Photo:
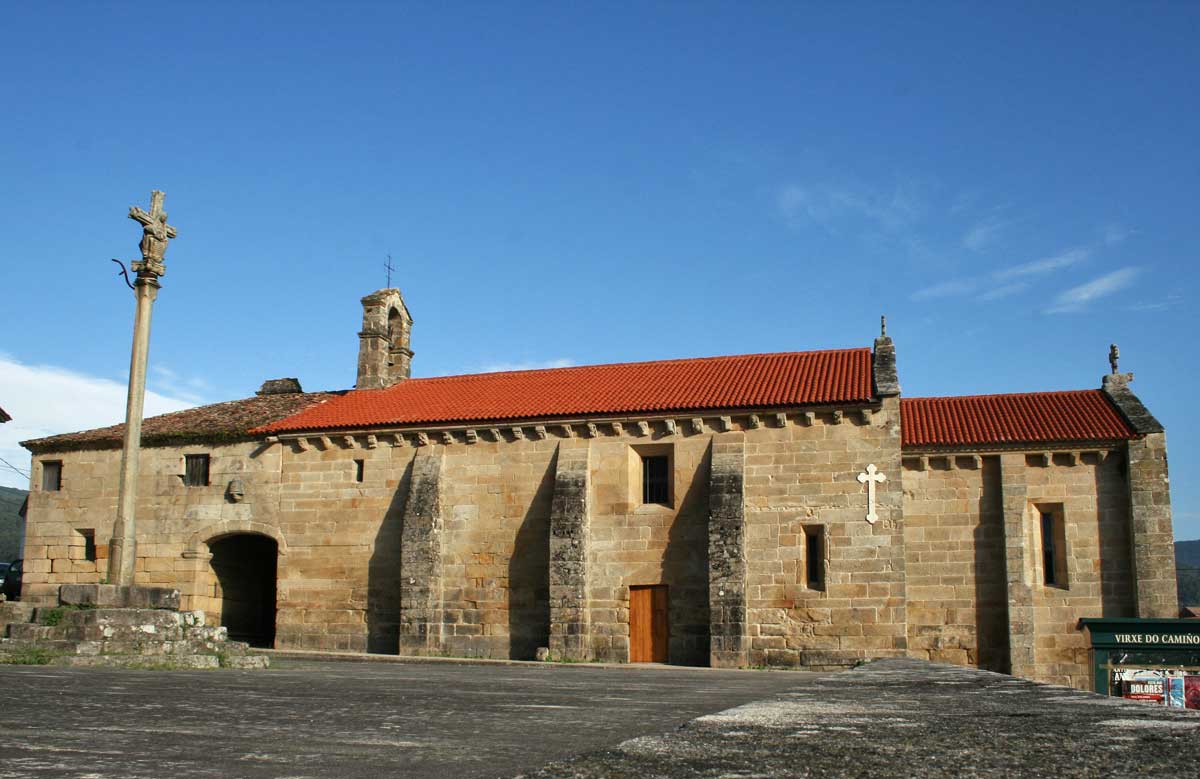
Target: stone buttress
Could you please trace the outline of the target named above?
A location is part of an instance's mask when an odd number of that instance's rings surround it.
[[[560,443],[558,449],[549,543],[550,651],[553,658],[561,660],[584,661],[592,659],[590,640],[590,616],[588,598],[589,534],[590,444],[586,441],[567,440]]]
[[[745,434],[738,432],[713,437],[709,489],[710,512],[708,545],[710,617],[710,667],[740,667],[746,665],[749,646],[747,619],[746,586],[747,567],[745,546],[746,538],[745,513]]]
[[[404,511],[401,535],[401,593],[399,639],[400,654],[417,655],[436,654],[442,650],[444,617],[443,598],[443,548],[442,485],[443,447],[423,447],[413,461],[410,491]]]

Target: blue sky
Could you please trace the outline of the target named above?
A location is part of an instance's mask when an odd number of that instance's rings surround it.
[[[779,3],[601,4],[75,4],[12,4],[0,34],[0,247],[8,293],[0,317],[0,403],[13,414],[0,455],[12,460],[15,437],[121,420],[133,303],[109,259],[133,259],[140,233],[125,211],[160,187],[180,236],[172,245],[154,322],[150,410],[249,395],[266,378],[295,374],[309,390],[353,384],[361,295],[383,286],[388,252],[413,315],[416,376],[487,369],[870,345],[886,312],[908,397],[1098,387],[1110,341],[1119,343],[1135,389],[1169,428],[1177,538],[1200,538],[1200,492],[1187,477],[1200,463],[1190,391],[1197,383],[1190,317],[1197,290],[1196,203],[1200,202],[1198,4],[860,4],[850,8]]]

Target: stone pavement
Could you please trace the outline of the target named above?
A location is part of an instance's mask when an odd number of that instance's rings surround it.
[[[0,666],[0,777],[433,777],[624,778],[681,777],[1068,776],[1199,775],[1200,717],[973,670],[906,660],[887,660],[837,674],[491,663],[323,662],[278,658],[274,670],[169,672]]]
[[[811,675],[793,672],[714,671],[705,669],[571,666],[567,665],[299,661],[277,656],[267,671],[151,671],[0,666],[0,777],[57,777],[187,779],[194,777],[392,777],[447,779],[510,776],[574,754],[613,746],[635,736],[674,730],[695,717],[795,688]]]
[[[1200,776],[1200,712],[1169,710],[970,669],[911,660],[883,660],[846,672],[802,679],[790,692],[697,719],[674,732],[633,738],[612,749],[579,756],[524,775],[524,779],[624,779],[792,777],[1124,777],[1137,775]]]

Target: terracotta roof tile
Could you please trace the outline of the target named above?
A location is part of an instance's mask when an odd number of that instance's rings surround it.
[[[901,399],[902,445],[907,447],[1115,440],[1134,438],[1135,434],[1113,405],[1099,389],[1055,392],[978,396]]]
[[[143,421],[142,442],[144,446],[166,445],[199,441],[222,441],[254,438],[249,433],[250,429],[287,416],[335,397],[338,393],[316,392],[267,395],[203,406],[148,418]],[[123,444],[124,423],[103,428],[24,441],[20,444],[34,453],[72,450],[118,448]]]
[[[329,402],[254,430],[258,433],[329,429],[355,429],[394,425],[540,419],[603,414],[674,412],[871,401],[872,397],[872,362],[869,348],[810,352],[763,354],[602,365],[428,378],[407,379],[385,389],[352,391]]]

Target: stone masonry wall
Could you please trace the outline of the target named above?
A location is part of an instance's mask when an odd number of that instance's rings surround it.
[[[746,434],[746,532],[748,621],[751,637],[750,663],[757,664],[817,667],[842,667],[864,658],[904,655],[907,641],[905,625],[905,566],[901,495],[899,399],[887,397],[880,408],[865,419],[856,411],[801,414],[785,427],[767,425]],[[804,531],[807,526],[820,526],[825,532],[825,590],[807,588],[804,578]],[[876,487],[878,522],[867,523],[867,487],[856,479],[872,463],[887,480]]]
[[[1132,572],[1129,551],[1128,496],[1122,450],[1100,452],[1035,454],[1021,452],[908,456],[904,471],[910,653],[937,660],[977,666],[1086,689],[1091,685],[1086,638],[1076,627],[1079,617],[1133,616]],[[1043,566],[1040,512],[1060,512],[1064,524],[1066,573],[1064,586],[1046,585]]]
[[[903,475],[909,654],[934,661],[968,665],[1006,673],[1008,664],[1003,515],[998,457],[952,456],[922,460],[913,457],[905,460]]]
[[[1086,638],[1077,626],[1079,617],[1134,617],[1129,537],[1128,490],[1125,478],[1123,452],[1100,455],[1085,454],[1080,457],[1064,454],[1053,455],[1046,466],[1039,455],[1026,460],[1026,485],[1028,500],[1026,549],[1032,550],[1031,559],[1035,649],[1033,679],[1088,689],[1092,683]],[[1044,579],[1038,511],[1039,507],[1062,505],[1066,540],[1067,582],[1064,587],[1047,586]]]

